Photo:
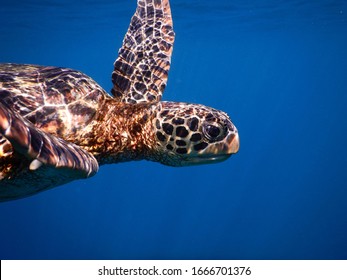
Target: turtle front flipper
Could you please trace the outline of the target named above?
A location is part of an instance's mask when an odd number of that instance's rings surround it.
[[[6,156],[0,155],[0,201],[8,200],[23,197],[78,179],[89,177],[95,174],[98,170],[98,163],[94,157],[86,151],[76,145],[42,131],[37,128],[7,107],[0,103],[0,135],[8,141],[12,147],[6,149],[11,151]]]
[[[167,82],[169,68],[170,68],[171,57],[174,40],[174,34],[170,6],[168,0],[138,0],[137,10],[131,20],[129,28],[124,38],[122,47],[119,51],[119,56],[114,64],[114,69],[112,76],[113,88],[111,92],[117,100],[128,103],[142,103],[147,102],[160,101]]]

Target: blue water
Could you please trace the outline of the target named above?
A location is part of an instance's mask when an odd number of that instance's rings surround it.
[[[0,204],[0,259],[347,259],[347,1],[291,1],[171,0],[176,37],[168,86],[164,96],[165,100],[200,103],[227,111],[239,130],[241,142],[240,152],[221,164],[180,168],[174,168],[144,161],[103,166],[97,175],[90,179],[71,183],[29,198]],[[109,1],[86,1],[39,0],[16,1],[4,0],[0,8],[0,61],[71,67],[87,73],[108,90],[112,87],[110,77],[113,62],[136,5],[135,0]]]

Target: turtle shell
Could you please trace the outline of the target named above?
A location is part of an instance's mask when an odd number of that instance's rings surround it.
[[[2,64],[0,67],[0,95],[1,103],[14,111],[43,131],[64,138],[73,137],[77,130],[87,125],[95,116],[104,99],[110,98],[107,94],[96,82],[86,75],[80,72],[71,69],[54,67],[48,67],[28,65]]]

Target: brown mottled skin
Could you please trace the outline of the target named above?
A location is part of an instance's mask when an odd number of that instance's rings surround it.
[[[73,135],[67,137],[68,141],[72,141],[89,152],[93,154],[100,164],[119,162],[133,160],[139,160],[148,158],[156,145],[155,137],[152,122],[155,115],[154,112],[156,104],[141,103],[133,105],[122,103],[108,98],[100,107],[100,109],[96,115],[94,120],[84,129],[77,132],[77,138]],[[109,112],[106,114],[103,112]]]
[[[237,130],[226,113],[203,105],[161,101],[162,94],[166,86],[174,38],[169,0],[138,0],[138,5],[126,34],[112,73],[113,87],[109,96],[93,79],[78,71],[65,68],[18,64],[0,64],[0,201],[15,199],[31,195],[78,179],[90,177],[98,171],[99,165],[145,159],[172,166],[184,166],[223,161],[239,150],[239,139]]]

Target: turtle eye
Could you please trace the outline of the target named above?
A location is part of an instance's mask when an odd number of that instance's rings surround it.
[[[203,133],[206,138],[211,141],[218,141],[223,139],[224,137],[224,131],[222,127],[219,124],[213,123],[214,124],[208,123],[204,125],[203,126]]]

